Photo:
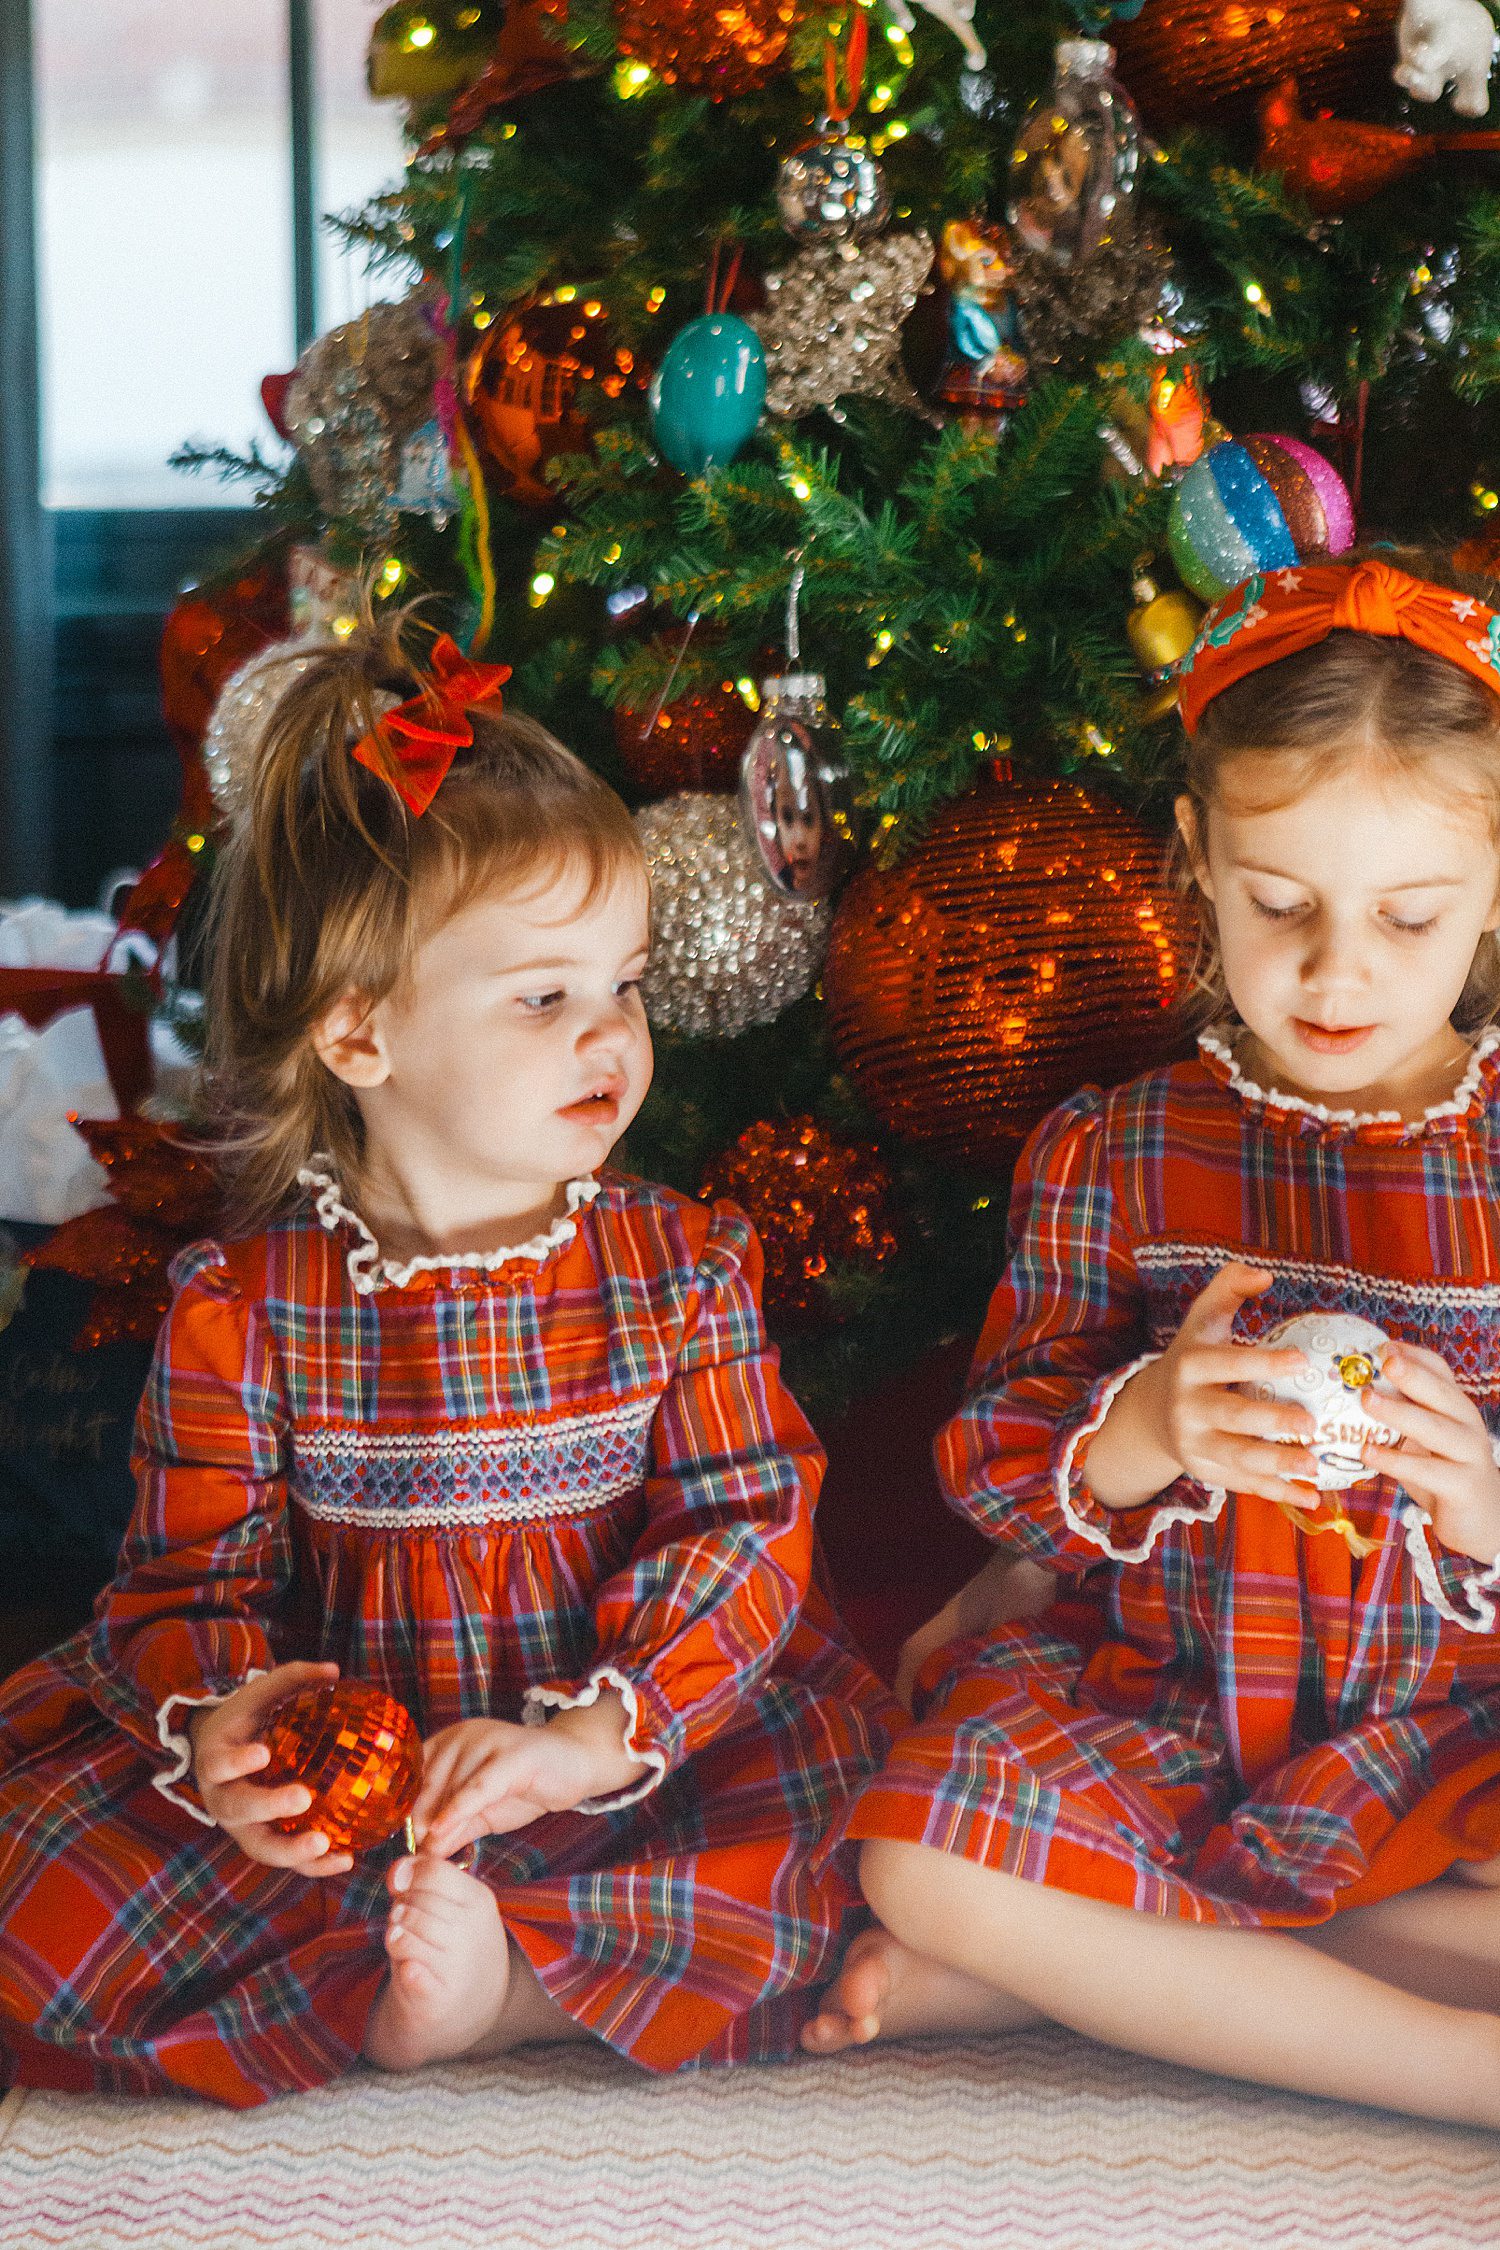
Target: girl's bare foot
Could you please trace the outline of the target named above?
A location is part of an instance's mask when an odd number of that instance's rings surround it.
[[[800,2039],[805,2050],[826,2055],[882,2037],[908,2037],[941,2032],[996,2032],[1020,2028],[1044,2020],[1030,2006],[911,1950],[879,1927],[862,1933],[850,1946],[838,1975],[824,1995],[819,2013],[804,2026]]]
[[[378,2067],[395,2070],[414,2069],[430,2061],[494,2053],[527,2041],[587,2035],[543,1993],[523,1956],[514,1954],[492,1895],[485,1885],[448,1861],[423,1853],[397,1862],[387,1878],[392,1897],[385,1942],[392,1967],[367,2024],[363,2054]]]

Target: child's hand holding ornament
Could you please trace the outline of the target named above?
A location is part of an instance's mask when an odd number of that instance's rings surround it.
[[[1395,1434],[1391,1443],[1367,1442],[1361,1452],[1368,1470],[1393,1477],[1430,1513],[1437,1538],[1451,1551],[1489,1565],[1500,1555],[1500,1471],[1494,1459],[1491,1438],[1477,1407],[1459,1385],[1447,1364],[1436,1352],[1411,1344],[1391,1344],[1382,1369],[1385,1384],[1396,1395],[1381,1398],[1380,1413]]]

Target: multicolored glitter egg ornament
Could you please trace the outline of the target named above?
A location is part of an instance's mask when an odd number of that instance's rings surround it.
[[[281,1786],[298,1780],[312,1792],[313,1803],[306,1813],[274,1823],[284,1834],[323,1832],[332,1852],[362,1853],[387,1841],[408,1819],[419,1793],[424,1753],[416,1724],[404,1706],[384,1691],[351,1679],[294,1691],[272,1710],[262,1736],[271,1753],[269,1762],[254,1778],[260,1786]]]
[[[1258,1400],[1301,1405],[1314,1414],[1315,1428],[1311,1442],[1317,1465],[1316,1486],[1321,1491],[1339,1491],[1366,1481],[1377,1473],[1361,1459],[1361,1448],[1369,1443],[1396,1444],[1397,1436],[1370,1411],[1371,1396],[1394,1395],[1380,1374],[1391,1339],[1372,1322],[1342,1311],[1292,1316],[1256,1340],[1265,1349],[1302,1351],[1307,1363],[1303,1371],[1271,1381],[1255,1383],[1251,1394]]]
[[[1257,434],[1241,439],[1227,438],[1208,448],[1183,474],[1175,491],[1168,528],[1172,557],[1186,585],[1209,604],[1254,573],[1340,555],[1353,544],[1355,530],[1352,503],[1342,479],[1326,458],[1304,442],[1284,435]]]

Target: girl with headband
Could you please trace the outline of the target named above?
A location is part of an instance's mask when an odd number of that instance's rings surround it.
[[[1500,949],[1500,620],[1476,593],[1377,561],[1281,570],[1241,585],[1208,616],[1180,685],[1188,774],[1176,807],[1182,864],[1202,916],[1201,984],[1215,1011],[1196,1056],[1109,1093],[1085,1088],[1036,1129],[1014,1183],[1011,1261],[993,1300],[964,1406],[938,1442],[947,1496],[997,1543],[991,1567],[919,1639],[914,1724],[835,1835],[863,1839],[862,1883],[883,1928],[857,1938],[806,2044],[823,2051],[878,2035],[1053,2021],[1141,2055],[1417,2114],[1500,2127],[1500,1412]],[[1392,1338],[1364,1480],[1341,1494],[1350,1540],[1320,1515],[1310,1412],[1277,1396],[1310,1371],[1301,1351],[1257,1342],[1288,1316],[1359,1314]],[[1094,1571],[1102,1601],[1040,1616],[1014,1590],[1017,1559],[1070,1580]]]
[[[471,663],[445,638],[418,675],[395,632],[370,630],[311,654],[275,706],[218,869],[209,1085],[220,1114],[235,1228],[183,1254],[138,1423],[139,1498],[118,1571],[87,1629],[0,1691],[0,2060],[17,2083],[133,2093],[180,2089],[241,2106],[346,2073],[592,2035],[652,2071],[789,2053],[862,1908],[850,1850],[812,1865],[823,1830],[886,1747],[888,1703],[820,1592],[811,1519],[823,1461],[762,1333],[759,1246],[744,1218],[607,1169],[652,1073],[640,985],[649,943],[647,868],[621,801],[541,727],[500,707],[504,669]],[[401,1699],[426,1738],[415,1837],[359,1859],[273,1825],[310,1809],[308,1789],[260,1782],[267,1714],[287,1690],[345,1674]]]

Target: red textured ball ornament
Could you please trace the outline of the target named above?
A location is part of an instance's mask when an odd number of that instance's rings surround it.
[[[700,1192],[707,1198],[726,1196],[742,1206],[754,1222],[765,1254],[765,1300],[770,1315],[781,1320],[827,1318],[836,1312],[825,1285],[831,1269],[840,1267],[875,1272],[895,1254],[898,1244],[890,1213],[891,1179],[878,1150],[871,1143],[843,1140],[811,1117],[753,1123],[706,1171]]]
[[[1401,0],[1148,0],[1137,19],[1111,23],[1108,36],[1117,49],[1117,71],[1148,125],[1156,131],[1211,120],[1219,123],[1254,122],[1257,97],[1291,75],[1311,101],[1345,111],[1392,99],[1390,72],[1396,53],[1395,28]]]
[[[384,1843],[402,1826],[417,1799],[422,1773],[422,1747],[417,1728],[406,1708],[386,1692],[353,1680],[296,1690],[273,1709],[263,1735],[272,1756],[255,1778],[259,1785],[280,1786],[299,1780],[313,1793],[313,1803],[306,1813],[274,1824],[285,1834],[298,1834],[316,1830],[327,1835],[331,1851],[358,1853]]]
[[[760,88],[782,62],[798,12],[796,0],[737,0],[733,7],[706,6],[703,0],[615,0],[620,51],[645,64],[665,81],[706,93],[716,100],[733,99]]]
[[[849,887],[837,913],[823,980],[834,1050],[862,1096],[886,1128],[938,1156],[982,1166],[1005,1164],[1040,1116],[1084,1082],[1113,1083],[1151,1067],[1179,1040],[1170,1011],[1182,985],[1178,904],[1162,877],[1162,840],[1108,800],[1068,781],[988,781],[938,814],[899,865],[865,870]]]
[[[219,693],[230,675],[253,654],[288,632],[287,593],[283,574],[257,570],[211,590],[187,593],[177,601],[165,620],[159,657],[165,718],[180,751],[187,755],[196,754]]]
[[[671,698],[653,717],[650,705],[643,711],[620,703],[613,710],[615,739],[624,768],[638,788],[653,798],[681,791],[733,791],[738,785],[741,759],[756,721],[731,679]]]

